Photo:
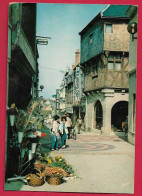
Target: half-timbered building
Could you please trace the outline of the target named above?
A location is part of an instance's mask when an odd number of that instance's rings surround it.
[[[83,68],[85,77],[84,86],[84,92],[86,96],[86,114],[85,116],[86,128],[100,134],[101,132],[105,133],[109,133],[113,130],[117,130],[122,128],[122,122],[125,121],[128,114],[128,91],[129,87],[128,74],[129,44],[129,34],[127,28],[129,21],[129,17],[125,14],[129,6],[125,5],[109,5],[101,12],[79,33],[81,38],[81,51],[80,64]]]

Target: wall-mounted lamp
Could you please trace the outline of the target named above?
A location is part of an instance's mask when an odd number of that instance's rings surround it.
[[[130,34],[132,34],[132,41],[135,39],[137,39],[137,37],[134,37],[134,35],[137,31],[137,23],[135,22],[130,22],[128,25],[127,29]]]
[[[44,86],[42,85],[40,85],[40,90],[37,91],[42,91],[44,88]]]

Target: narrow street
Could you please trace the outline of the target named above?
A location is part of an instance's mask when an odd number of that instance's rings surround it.
[[[70,179],[66,182],[56,186],[50,185],[46,183],[39,187],[31,187],[27,185],[23,185],[20,190],[25,191],[46,191],[53,192],[51,191],[64,192],[77,192],[100,193],[133,193],[133,180],[134,160],[134,146],[128,143],[114,135],[111,136],[95,135],[91,132],[82,132],[79,136],[77,133],[77,140],[72,140],[74,139],[67,140],[67,149],[59,149],[59,151],[52,151],[53,155],[61,155],[66,158],[67,162],[72,165],[75,170],[76,170],[77,178],[73,179]],[[43,138],[45,139],[41,139],[41,148],[42,152],[50,152],[50,146],[51,142],[49,143],[47,138]],[[50,136],[48,133],[48,138]],[[49,133],[49,130],[47,132]]]
[[[4,133],[5,149],[4,178],[4,190],[13,191],[27,191],[91,193],[121,193],[134,194],[135,146],[136,124],[136,110],[139,106],[136,103],[137,61],[137,59],[138,5],[88,4],[79,4],[74,2],[70,4],[66,3],[13,3],[9,4],[9,13],[7,14],[8,28],[8,36],[7,73],[4,74],[7,78],[6,90],[7,94],[4,104],[4,110],[6,110]],[[67,139],[66,137],[72,129],[73,133],[77,132],[76,139]],[[56,186],[50,184],[61,184]],[[59,134],[61,138],[57,138]]]

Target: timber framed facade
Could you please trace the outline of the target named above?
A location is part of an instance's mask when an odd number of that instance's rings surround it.
[[[86,128],[90,129],[100,134],[101,132],[105,133],[109,133],[113,130],[117,129],[121,129],[122,122],[125,121],[128,114],[128,96],[129,82],[128,71],[129,49],[129,34],[127,30],[127,26],[130,20],[126,13],[129,6],[121,5],[119,6],[111,5],[101,12],[79,33],[81,37],[81,54],[80,63],[83,68],[85,77],[84,88],[84,92],[86,96]]]

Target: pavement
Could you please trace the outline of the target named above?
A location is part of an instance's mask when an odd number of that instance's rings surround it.
[[[5,190],[35,191],[58,192],[64,192],[97,193],[127,193],[131,194],[134,193],[134,163],[135,147],[114,134],[109,136],[101,135],[96,135],[91,132],[81,132],[81,134],[77,134],[77,139],[75,140],[71,139],[67,141],[67,147],[64,149],[60,148],[59,151],[52,151],[53,156],[62,155],[66,159],[68,163],[72,165],[75,171],[76,171],[77,177],[73,179],[70,179],[60,185],[55,186],[53,185],[49,185],[46,181],[46,183],[39,187],[33,187],[26,185],[19,181],[5,184]],[[44,128],[43,132],[47,132],[48,136],[45,138],[41,139],[41,151],[49,153],[51,148],[51,136],[49,130],[45,129]]]

